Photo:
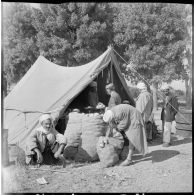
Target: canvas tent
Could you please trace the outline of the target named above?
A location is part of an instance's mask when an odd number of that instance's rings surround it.
[[[116,91],[118,91],[121,96],[122,100],[129,100],[131,105],[135,106],[135,103],[129,91],[126,83],[121,73],[115,56],[112,47],[109,47],[104,53],[94,60],[84,65],[73,67],[66,67],[57,65],[49,61],[41,55],[34,64],[4,100],[4,128],[8,128],[8,144],[18,144],[23,147],[24,142],[31,132],[38,124],[38,120],[41,114],[49,112],[57,121],[71,103],[73,104],[79,101],[83,91],[88,86],[90,82],[96,79],[98,84],[97,89],[100,103],[108,104],[108,97],[105,91],[105,85],[112,80],[116,87]]]

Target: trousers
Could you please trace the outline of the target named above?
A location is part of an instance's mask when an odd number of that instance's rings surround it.
[[[165,122],[164,125],[163,139],[163,143],[170,143],[171,138],[171,134],[172,122]]]

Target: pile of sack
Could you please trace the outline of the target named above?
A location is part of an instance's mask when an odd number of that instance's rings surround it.
[[[95,161],[99,159],[98,156],[96,147],[99,137],[104,136],[106,132],[106,124],[104,123],[102,115],[98,114],[99,113],[88,114],[73,112],[69,114],[69,120],[64,134],[65,138],[66,136],[67,144],[65,148],[64,153],[65,158],[69,158],[73,159],[77,161]]]
[[[122,152],[124,145],[124,140],[122,135],[118,135],[121,134],[113,131],[114,135],[112,135],[106,139],[105,136],[108,126],[104,123],[102,114],[96,113],[92,113],[88,114],[73,112],[69,113],[69,120],[64,134],[65,138],[66,136],[67,144],[64,151],[64,156],[66,159],[70,159],[81,162],[90,162],[100,160],[101,167],[107,167],[115,165],[119,160],[120,155]]]

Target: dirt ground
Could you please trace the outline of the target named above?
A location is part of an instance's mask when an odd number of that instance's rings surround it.
[[[172,135],[172,145],[167,148],[162,147],[162,133],[152,142],[153,143],[148,145],[149,153],[144,157],[138,154],[134,154],[133,157],[134,164],[127,167],[123,167],[118,165],[107,168],[101,168],[100,162],[88,163],[79,163],[67,161],[66,169],[61,166],[52,166],[44,165],[34,171],[33,166],[28,167],[12,165],[2,168],[2,173],[3,177],[2,182],[2,192],[7,193],[24,193],[28,192],[35,193],[39,192],[42,193],[63,193],[73,193],[89,192],[96,193],[105,192],[128,193],[133,192],[138,193],[145,192],[192,192],[192,179],[193,175],[192,170],[192,137],[184,137],[176,135]],[[48,183],[49,184],[41,185],[35,180],[43,176]],[[160,131],[159,115],[159,111],[155,115],[155,119]],[[56,170],[60,172],[53,172],[50,170]],[[42,169],[46,169],[48,171],[40,170]]]

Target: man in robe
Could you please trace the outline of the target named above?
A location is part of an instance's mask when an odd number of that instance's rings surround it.
[[[176,96],[170,91],[170,86],[166,84],[167,85],[162,86],[162,88],[161,89],[165,96],[165,102],[162,110],[161,115],[162,124],[164,125],[163,130],[164,128],[163,135],[163,147],[167,147],[171,145],[171,134],[172,124],[175,120],[175,117],[178,111],[179,107],[178,100]]]
[[[115,91],[115,87],[113,83],[109,83],[111,84],[106,85],[106,91],[109,96],[110,94],[110,98],[108,104],[108,109],[112,108],[112,107],[117,105],[120,104],[121,104],[121,98],[119,94]]]
[[[137,109],[130,105],[126,104],[121,104],[115,106],[109,110],[106,111],[103,117],[104,122],[108,123],[112,130],[113,129],[117,130],[117,131],[125,133],[129,141],[129,152],[127,157],[125,161],[121,163],[121,166],[127,166],[131,164],[132,162],[132,156],[135,149],[137,149],[141,154],[145,155],[147,152],[147,144],[145,132],[144,123],[141,114]],[[106,134],[106,138],[109,134],[109,130]]]
[[[140,111],[142,115],[145,126],[147,139],[148,141],[152,141],[152,129],[146,127],[150,127],[150,126],[151,121],[150,120],[153,108],[153,98],[151,93],[149,92],[148,92],[146,84],[142,82],[139,82],[137,85],[138,90],[139,88],[140,93],[137,99],[136,104],[136,109]]]

